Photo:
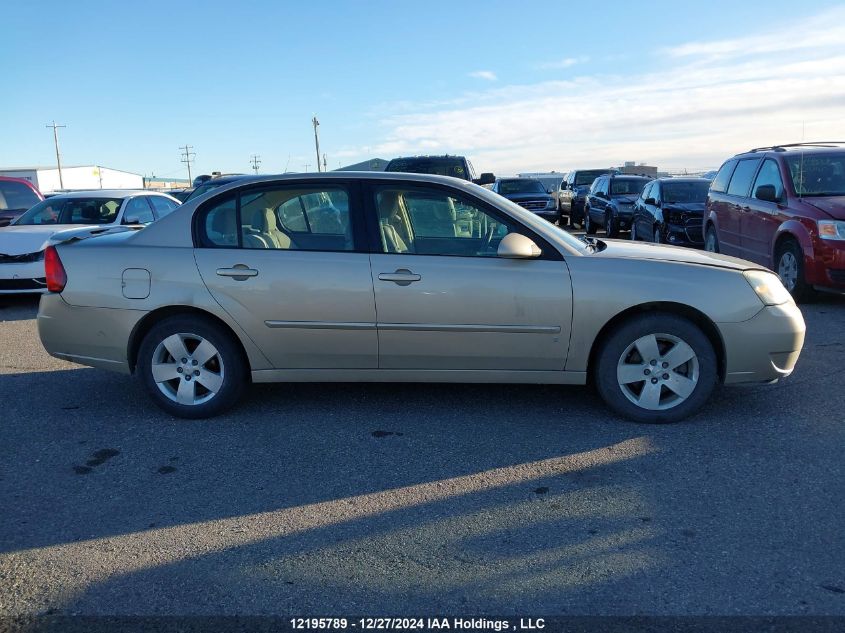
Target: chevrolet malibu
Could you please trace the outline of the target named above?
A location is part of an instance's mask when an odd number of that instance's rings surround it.
[[[348,381],[593,384],[611,409],[638,422],[674,422],[700,410],[718,383],[770,382],[791,374],[803,345],[805,328],[801,313],[776,275],[748,262],[718,254],[625,241],[576,238],[487,189],[452,178],[428,175],[336,172],[308,175],[246,177],[201,196],[141,231],[126,230],[48,247],[44,261],[49,292],[42,296],[37,324],[44,347],[59,358],[136,376],[159,406],[176,417],[209,418],[236,403],[247,383]]]

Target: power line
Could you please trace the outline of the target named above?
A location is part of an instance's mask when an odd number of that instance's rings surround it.
[[[180,155],[180,160],[187,165],[189,187],[192,182],[191,169],[191,165],[196,155],[193,151],[193,146],[187,145],[178,148],[182,151]]]
[[[256,155],[254,153],[251,157],[251,163],[255,173],[257,174],[259,165],[261,164],[260,155]]]
[[[60,189],[64,189],[63,183],[61,162],[60,155],[58,139],[57,129],[67,127],[64,125],[57,125],[54,119],[52,124],[48,124],[44,127],[50,127],[53,129],[54,137],[54,141],[57,164],[59,179]]]

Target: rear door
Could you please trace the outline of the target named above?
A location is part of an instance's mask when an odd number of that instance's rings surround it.
[[[741,215],[742,246],[745,258],[771,268],[773,264],[772,246],[779,226],[786,219],[783,214],[781,201],[785,200],[785,194],[782,175],[777,160],[768,157],[763,162],[754,182],[748,203],[749,211]],[[761,187],[773,187],[777,202],[763,200],[758,197]]]
[[[243,327],[276,368],[376,368],[378,360],[372,280],[360,212],[358,186],[353,182],[309,180],[299,184],[282,183],[244,187],[210,200],[198,211],[196,261],[205,284],[219,304]]]
[[[563,370],[567,356],[572,310],[572,295],[568,269],[560,254],[531,231],[484,202],[461,192],[440,186],[397,182],[372,185],[367,199],[373,247],[372,269],[378,318],[379,368],[426,370]],[[497,255],[498,242],[510,232],[520,232],[534,239],[543,251],[541,258],[528,260],[499,259]]]

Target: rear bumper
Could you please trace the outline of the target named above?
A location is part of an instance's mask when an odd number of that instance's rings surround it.
[[[46,351],[55,357],[90,366],[126,374],[131,373],[127,357],[128,343],[134,327],[145,315],[146,311],[72,306],[64,301],[59,294],[49,293],[41,297],[37,320],[39,335]]]
[[[801,351],[804,342],[806,327],[800,310],[793,302],[776,306],[766,306],[756,315],[747,321],[736,323],[721,323],[717,324],[725,344],[726,353],[725,366],[725,384],[747,382],[768,382],[785,377],[792,373]]]
[[[12,263],[6,262],[0,263],[0,294],[39,293],[46,292],[46,280],[43,260],[21,263]]]

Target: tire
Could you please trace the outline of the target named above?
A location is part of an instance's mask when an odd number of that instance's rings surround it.
[[[583,225],[586,235],[595,235],[597,232],[597,228],[590,218],[589,209],[585,206],[584,213]]]
[[[615,218],[613,212],[608,212],[605,217],[605,228],[606,234],[608,238],[618,238],[619,230],[616,224]]]
[[[705,239],[704,250],[715,253],[719,253],[719,243],[717,234],[715,229],[713,225],[709,225],[706,230]]]
[[[140,345],[136,372],[154,402],[166,412],[176,417],[194,419],[214,417],[234,405],[241,396],[247,381],[248,366],[238,345],[232,334],[208,318],[184,315],[178,315],[164,319],[149,331]],[[199,358],[193,357],[199,350]],[[158,367],[154,374],[153,365]]]
[[[813,287],[806,283],[803,259],[804,255],[803,250],[796,240],[790,238],[783,241],[778,247],[775,259],[775,269],[783,284],[796,302],[806,302],[812,299],[814,295]]]
[[[615,412],[634,421],[648,423],[671,423],[679,421],[697,412],[706,402],[718,381],[717,356],[709,340],[699,327],[685,318],[669,313],[658,312],[636,316],[625,322],[603,341],[597,355],[593,380],[605,403]],[[688,359],[675,367],[670,366],[677,360],[687,358],[688,354]],[[630,383],[621,382],[628,378],[634,378]],[[639,380],[641,369],[643,378]]]
[[[659,225],[655,225],[653,233],[653,242],[657,244],[663,244],[664,242],[661,234]]]

